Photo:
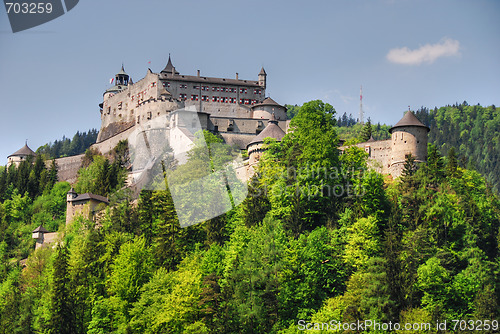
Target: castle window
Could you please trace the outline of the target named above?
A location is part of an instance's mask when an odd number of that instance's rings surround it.
[[[202,96],[201,100],[204,101],[209,101],[209,97],[205,95],[203,96]]]
[[[151,88],[156,87],[156,82],[152,82],[150,86]]]
[[[254,92],[254,94],[261,94],[261,90],[259,89],[255,89]]]
[[[170,83],[168,82],[163,82],[163,87],[168,87],[166,88],[170,87]]]
[[[182,94],[179,94],[180,99],[182,100],[186,100],[187,98],[187,94],[186,94],[180,93]]]
[[[212,87],[212,91],[219,91],[219,87],[214,87],[216,86]]]
[[[213,102],[218,102],[219,101],[219,97],[215,96],[213,96],[212,99]]]
[[[148,120],[152,118],[152,113],[151,112],[147,112],[147,118]]]
[[[118,109],[121,110],[122,108],[122,102],[119,102],[118,105]]]
[[[193,86],[193,89],[200,89],[200,86]]]
[[[191,95],[191,100],[194,101],[198,101],[198,95]]]
[[[108,109],[107,113],[110,114],[111,108],[112,107],[108,107]]]
[[[242,93],[246,94],[247,93],[247,89],[243,88],[240,88],[240,93]]]
[[[209,91],[209,87],[207,86],[203,86],[200,88],[204,91]]]

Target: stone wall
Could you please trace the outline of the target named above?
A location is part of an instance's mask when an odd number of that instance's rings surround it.
[[[66,181],[72,184],[76,182],[77,180],[78,171],[81,167],[84,154],[79,155],[55,159],[58,171],[58,181]],[[52,161],[48,160],[46,163],[49,168]]]

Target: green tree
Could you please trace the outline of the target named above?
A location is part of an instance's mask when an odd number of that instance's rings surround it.
[[[54,263],[53,282],[53,290],[50,323],[50,327],[54,332],[63,334],[68,333],[68,334],[73,333],[74,321],[73,304],[69,287],[70,281],[68,275],[68,268],[67,249],[59,244]]]
[[[359,139],[361,143],[362,142],[367,142],[371,137],[372,139],[372,131],[373,133],[372,127],[371,120],[369,117],[368,119],[364,126],[363,125],[363,129]]]

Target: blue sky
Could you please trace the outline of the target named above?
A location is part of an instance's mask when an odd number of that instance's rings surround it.
[[[149,68],[158,73],[165,65],[170,52],[174,66],[182,74],[195,75],[198,68],[202,75],[233,78],[238,71],[240,78],[256,80],[260,67],[264,66],[268,75],[267,94],[281,104],[300,104],[318,98],[333,105],[340,116],[345,112],[357,116],[359,109],[359,89],[362,84],[365,116],[376,122],[395,124],[410,105],[413,110],[423,106],[432,108],[466,100],[469,104],[500,105],[500,1],[416,0],[260,1],[246,1],[82,0],[73,10],[49,23],[13,35],[4,9],[0,9],[0,113],[0,163],[5,165],[7,156],[21,147],[26,139],[32,149],[57,139],[100,126],[99,104],[105,89],[123,62],[127,71],[135,81],[141,79]]]

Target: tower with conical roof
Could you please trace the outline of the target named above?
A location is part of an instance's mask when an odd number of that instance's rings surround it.
[[[116,85],[127,86],[129,81],[129,75],[125,72],[123,64],[122,65],[121,69],[115,76]]]
[[[393,177],[397,177],[401,175],[406,158],[411,154],[414,158],[416,163],[427,162],[427,152],[428,132],[431,130],[426,126],[416,117],[412,111],[407,111],[401,120],[388,131],[391,133],[391,157],[389,171]]]
[[[260,86],[264,88],[266,87],[266,81],[267,75],[263,67],[262,67],[258,75],[258,81]]]
[[[278,126],[278,121],[273,113],[269,119],[268,124],[263,131],[258,134],[247,146],[247,150],[249,159],[249,168],[247,173],[249,179],[253,174],[253,168],[259,161],[262,155],[265,150],[264,145],[264,140],[267,138],[272,138],[281,141],[285,135],[285,132]]]
[[[106,90],[104,94],[104,99],[105,99],[125,89],[129,84],[129,75],[125,72],[123,64],[120,70],[116,75],[115,73],[115,77],[113,81],[115,85],[111,87]]]
[[[9,167],[13,164],[17,166],[23,161],[27,160],[30,156],[36,156],[35,152],[28,147],[27,142],[26,142],[24,146],[18,150],[7,157],[8,161],[7,163],[7,167]]]
[[[160,73],[161,73],[168,76],[169,75],[173,75],[171,76],[178,75],[179,75],[179,72],[176,71],[175,68],[172,63],[171,58],[169,53],[169,56],[168,61],[165,67]]]

